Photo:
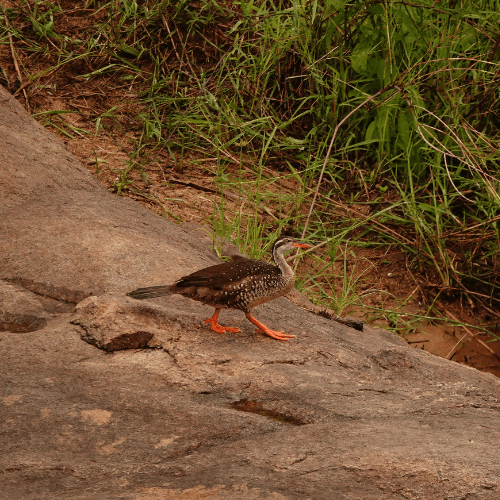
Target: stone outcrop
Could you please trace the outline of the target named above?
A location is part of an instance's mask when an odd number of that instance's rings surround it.
[[[6,331],[0,334],[0,498],[15,500],[66,499],[78,500],[257,499],[364,499],[496,499],[500,497],[498,449],[500,444],[500,381],[493,376],[416,350],[391,333],[365,326],[363,333],[299,308],[284,298],[254,309],[255,316],[271,327],[297,335],[286,343],[259,334],[239,311],[222,311],[221,324],[241,327],[239,334],[217,334],[202,323],[214,310],[178,295],[138,303],[123,294],[141,286],[169,283],[192,270],[218,262],[199,233],[179,227],[129,200],[111,195],[95,181],[58,140],[33,121],[7,92],[0,90],[0,322]]]

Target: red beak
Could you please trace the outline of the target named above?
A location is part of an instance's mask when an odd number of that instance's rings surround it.
[[[311,248],[312,246],[307,244],[299,243],[294,243],[295,248],[296,247],[305,248]]]

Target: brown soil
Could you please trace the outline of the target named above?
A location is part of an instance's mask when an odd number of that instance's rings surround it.
[[[198,153],[186,152],[175,157],[165,149],[157,149],[137,158],[126,176],[126,183],[120,183],[142,131],[142,126],[136,115],[144,108],[138,97],[139,88],[125,84],[114,76],[96,77],[88,81],[78,76],[91,70],[82,62],[64,65],[64,71],[51,72],[31,84],[17,72],[10,46],[0,44],[0,67],[5,71],[0,76],[0,84],[6,86],[27,109],[44,125],[60,136],[74,155],[110,190],[131,197],[157,213],[175,220],[208,224],[214,213],[214,198],[222,196],[214,181],[217,170],[216,158],[207,158]],[[424,314],[434,298],[426,292],[432,277],[427,269],[418,274],[411,270],[405,254],[394,246],[381,249],[360,249],[348,257],[347,264],[356,279],[356,291],[362,298],[364,307],[348,308],[339,312],[365,318],[369,323],[394,330],[401,334],[415,347],[500,376],[500,344],[483,335],[474,336],[475,331],[452,326],[448,323],[430,324],[423,321],[412,327],[393,318],[376,313],[381,309],[397,309],[407,314]],[[489,324],[498,320],[493,311],[480,311],[457,297],[440,297],[433,305],[445,318],[459,320],[472,325]],[[53,64],[50,56],[34,55],[24,51],[22,45],[15,45],[15,56],[19,65],[34,74]],[[76,37],[88,27],[88,17],[68,14],[56,18],[57,32]],[[252,211],[252,207],[234,193],[225,192],[228,212]],[[235,178],[246,175],[241,165],[233,164],[227,172]],[[299,273],[306,275],[314,265],[312,259],[307,259],[299,266]],[[293,180],[265,188],[294,190]],[[262,223],[271,223],[274,218],[261,209]],[[46,111],[64,110],[70,113],[50,115]],[[280,175],[268,167],[267,172],[271,178]],[[7,7],[16,4],[5,0],[1,3]],[[113,116],[105,116],[113,108]],[[334,265],[340,270],[343,262]],[[347,207],[345,200],[338,200]]]

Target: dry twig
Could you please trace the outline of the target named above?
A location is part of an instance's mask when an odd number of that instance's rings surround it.
[[[464,329],[466,333],[455,345],[450,351],[446,357],[446,359],[451,359],[455,353],[457,348],[465,338],[469,335],[485,348],[498,360],[500,360],[500,356],[497,355],[489,346],[476,336],[477,334],[473,333],[469,328],[464,325],[459,325]],[[449,311],[445,310],[445,315],[450,319],[459,323],[459,320]]]
[[[30,82],[23,83],[23,81],[14,46],[13,41],[12,34],[8,34],[10,48],[13,61],[18,77],[19,81],[21,85],[17,92],[13,95],[16,95],[21,89],[26,100],[26,105],[29,109],[28,97],[26,92],[25,87],[29,85]],[[7,28],[10,28],[9,22],[7,17],[5,14],[5,21]]]

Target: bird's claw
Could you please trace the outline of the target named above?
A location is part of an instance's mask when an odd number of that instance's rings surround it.
[[[260,328],[256,330],[256,333],[263,333],[275,339],[279,340],[286,341],[290,338],[294,338],[295,336],[294,335],[286,334],[283,332],[274,331],[269,329],[265,330],[263,330]]]
[[[236,327],[224,327],[220,325],[217,325],[221,328],[216,330],[212,329],[215,331],[219,333],[227,333],[225,332],[235,333],[240,332],[240,329]]]
[[[206,320],[205,319],[204,323],[210,323],[211,330],[215,331],[216,333],[220,333],[222,334],[227,332],[236,333],[240,331],[240,329],[236,327],[227,327],[220,325],[215,321],[214,323],[213,318],[210,318]]]

